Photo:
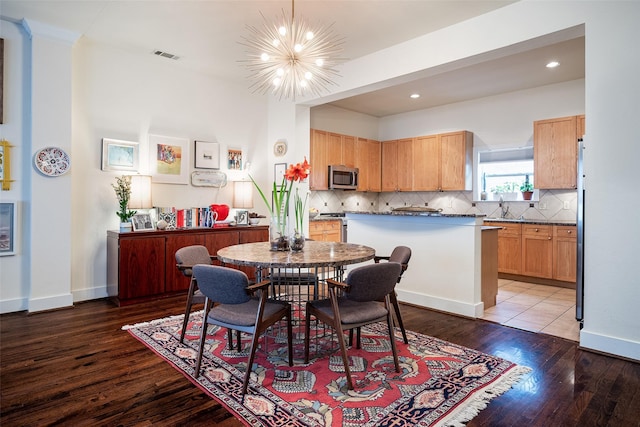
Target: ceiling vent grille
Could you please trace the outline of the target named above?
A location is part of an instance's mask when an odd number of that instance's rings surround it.
[[[179,58],[178,56],[170,53],[159,50],[156,50],[152,52],[155,55],[166,58],[176,60],[180,59]]]

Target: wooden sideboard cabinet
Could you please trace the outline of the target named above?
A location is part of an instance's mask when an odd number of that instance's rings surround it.
[[[193,245],[203,245],[207,247],[210,254],[215,255],[219,249],[232,245],[268,240],[268,226],[252,226],[248,227],[231,227],[215,229],[206,229],[200,228],[163,231],[150,231],[121,233],[114,231],[107,231],[107,285],[109,295],[113,297],[118,305],[126,305],[171,295],[188,289],[189,280],[176,269],[175,252],[182,247]],[[255,269],[248,267],[237,267],[248,275],[251,279],[255,278]]]

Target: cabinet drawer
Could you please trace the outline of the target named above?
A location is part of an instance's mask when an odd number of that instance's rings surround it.
[[[554,234],[554,238],[571,238],[575,239],[576,237],[576,226],[554,226],[554,231],[553,229]]]
[[[528,224],[522,224],[522,234],[532,236],[546,236],[551,237],[553,234],[553,226],[548,225]]]
[[[499,236],[519,236],[521,233],[521,224],[519,223],[503,222],[505,223],[499,222],[490,222],[484,224],[494,226],[502,228],[498,232]]]
[[[310,221],[309,224],[309,229],[310,233],[318,232],[322,232],[324,229],[322,223],[322,221]]]

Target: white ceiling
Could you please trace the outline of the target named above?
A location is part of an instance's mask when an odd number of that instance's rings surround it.
[[[6,19],[18,21],[24,18],[77,32],[93,43],[105,44],[134,54],[149,55],[157,49],[179,56],[174,65],[201,71],[226,79],[244,79],[246,75],[239,61],[244,59],[245,47],[238,43],[249,34],[247,26],[262,27],[262,15],[270,22],[281,16],[283,11],[290,15],[291,5],[290,1],[247,0],[0,0],[0,15]],[[584,36],[508,56],[483,62],[377,91],[337,101],[333,105],[379,117],[580,78],[584,78]],[[296,0],[295,16],[304,18],[310,23],[334,23],[334,32],[345,38],[343,57],[354,59],[474,17],[509,4],[514,1],[454,0]],[[550,59],[561,61],[561,66],[553,71],[543,66]],[[415,92],[422,94],[418,100],[409,99],[409,95]]]

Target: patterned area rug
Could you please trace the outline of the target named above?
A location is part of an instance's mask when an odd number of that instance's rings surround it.
[[[192,377],[197,352],[202,312],[191,314],[189,330],[183,345],[179,341],[183,315],[122,327],[186,376],[192,382],[223,405],[248,426],[346,426],[352,427],[375,426],[459,426],[473,418],[494,398],[510,389],[530,368],[519,366],[506,360],[408,330],[409,345],[404,345],[398,330],[396,339],[402,372],[395,371],[385,324],[376,324],[362,329],[361,349],[348,348],[355,390],[347,391],[343,365],[339,352],[326,352],[327,342],[313,340],[310,364],[303,364],[303,344],[296,341],[294,367],[288,367],[286,343],[276,337],[262,337],[251,376],[248,393],[243,402],[240,394],[250,342],[248,335],[242,337],[243,351],[228,350],[225,330],[210,325],[203,360],[203,374],[196,379]]]

